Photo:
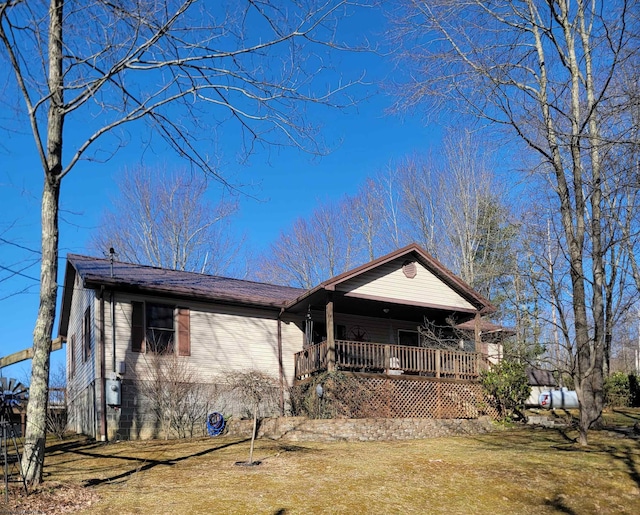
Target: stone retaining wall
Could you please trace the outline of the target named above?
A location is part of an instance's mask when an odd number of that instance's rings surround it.
[[[369,441],[404,440],[492,432],[493,425],[489,417],[481,417],[477,419],[423,419],[419,418],[387,419],[374,418],[362,419],[310,419],[303,417],[282,417],[264,419],[259,423],[258,438],[282,439],[289,441]],[[228,435],[250,438],[253,420],[243,420],[231,419],[227,426]]]

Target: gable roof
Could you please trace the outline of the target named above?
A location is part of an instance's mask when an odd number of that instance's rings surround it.
[[[129,291],[138,290],[146,292],[163,293],[207,300],[231,301],[262,306],[279,307],[305,290],[297,288],[274,285],[245,280],[203,274],[114,261],[112,277],[110,260],[70,254],[67,259],[79,275],[85,287],[92,288],[103,285]]]
[[[71,296],[77,275],[85,288],[94,289],[104,288],[135,293],[148,293],[174,297],[258,307],[281,308],[289,301],[305,291],[301,289],[230,278],[114,261],[112,277],[110,260],[73,254],[68,254],[63,293],[60,327],[60,334],[65,335],[71,303]]]
[[[368,273],[389,262],[402,258],[417,261],[433,275],[474,307],[481,315],[495,312],[495,307],[487,300],[415,243],[325,281],[311,290],[203,274],[114,261],[112,274],[110,260],[68,253],[64,284],[59,334],[65,337],[68,326],[72,295],[77,276],[84,287],[97,290],[102,288],[133,293],[143,293],[178,298],[256,307],[262,307],[287,310],[308,301],[311,296],[322,291],[331,291],[350,280]]]
[[[323,282],[314,288],[305,292],[294,300],[288,303],[285,307],[288,309],[301,302],[320,290],[335,291],[339,285],[373,270],[385,264],[403,257],[417,261],[450,288],[474,306],[483,315],[495,312],[496,308],[484,297],[474,290],[466,283],[455,275],[437,260],[416,244],[411,244],[349,271],[343,273]]]

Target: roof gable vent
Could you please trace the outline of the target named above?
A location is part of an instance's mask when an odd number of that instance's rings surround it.
[[[402,269],[404,274],[407,278],[413,279],[417,274],[417,266],[415,262],[416,261],[410,261],[408,260],[403,263]]]

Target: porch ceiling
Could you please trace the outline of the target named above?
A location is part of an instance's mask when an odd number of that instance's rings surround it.
[[[444,322],[447,317],[452,317],[459,323],[472,319],[475,314],[458,310],[406,304],[389,299],[379,300],[348,296],[341,292],[333,291],[334,312],[371,317],[397,319],[421,323],[425,316],[431,320]],[[326,304],[328,291],[320,290],[315,292],[297,304],[288,309],[292,313],[305,314],[310,305],[312,310],[324,311]],[[390,310],[385,313],[385,309]]]

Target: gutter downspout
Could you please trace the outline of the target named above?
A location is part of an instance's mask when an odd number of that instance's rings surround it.
[[[105,375],[105,362],[106,358],[105,353],[105,319],[104,290],[104,286],[102,286],[100,292],[100,341],[98,355],[99,363],[98,365],[99,373],[100,409],[100,440],[104,442],[107,438],[106,394]]]
[[[111,325],[112,333],[111,337],[112,341],[112,368],[113,376],[115,379],[116,371],[116,318],[115,299],[115,295],[113,290],[110,291],[111,317]]]
[[[112,341],[112,367],[113,379],[117,378],[116,377],[116,332],[115,309],[115,296],[113,288],[110,292],[111,315]],[[115,251],[113,247],[110,247],[109,251],[110,257],[110,275],[113,280],[114,277],[114,265]]]
[[[283,361],[282,338],[282,322],[281,317],[284,312],[284,308],[281,308],[280,312],[277,318],[277,333],[278,355],[279,373],[280,393],[280,397],[279,401],[280,405],[280,412],[281,416],[284,416],[284,372]]]

